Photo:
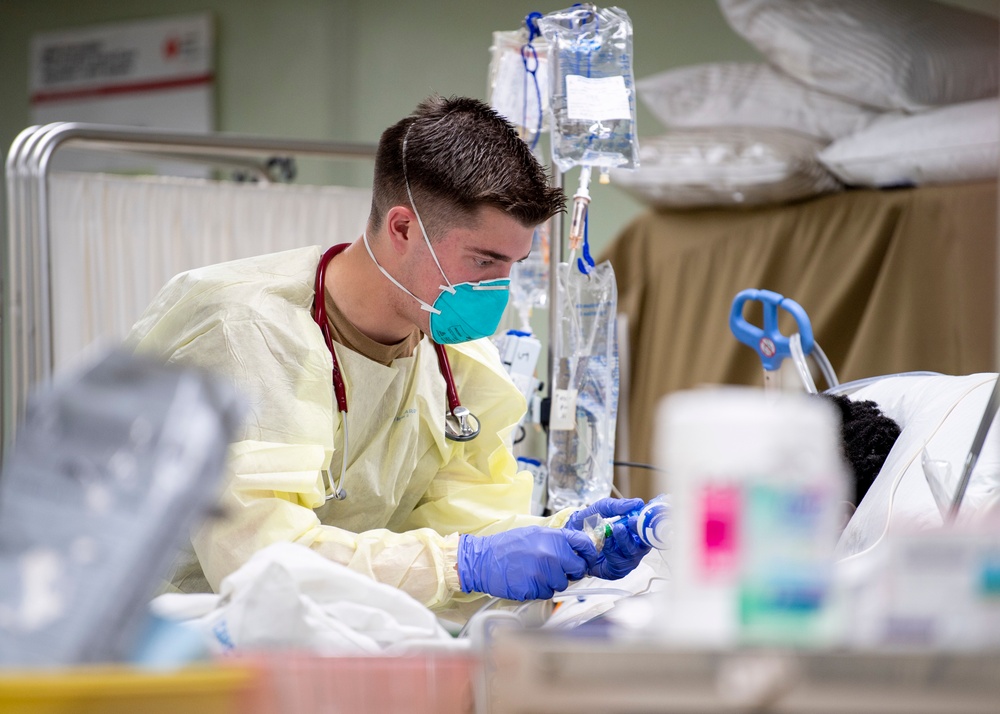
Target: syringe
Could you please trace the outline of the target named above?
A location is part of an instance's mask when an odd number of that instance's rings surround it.
[[[645,544],[659,550],[669,549],[671,530],[671,512],[669,495],[660,494],[643,506],[618,516],[606,518],[597,513],[584,519],[583,529],[593,541],[598,552],[602,551],[605,540],[611,536],[614,524],[624,522],[628,525],[635,517],[633,533]]]

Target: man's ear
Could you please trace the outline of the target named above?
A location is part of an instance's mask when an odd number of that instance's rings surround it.
[[[405,206],[393,206],[386,214],[386,226],[389,242],[394,252],[405,257],[422,237],[414,213]]]

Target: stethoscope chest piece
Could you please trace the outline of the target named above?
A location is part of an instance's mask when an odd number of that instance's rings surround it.
[[[479,420],[464,406],[458,405],[448,411],[445,416],[445,434],[448,439],[461,442],[470,441],[479,435],[481,427]]]

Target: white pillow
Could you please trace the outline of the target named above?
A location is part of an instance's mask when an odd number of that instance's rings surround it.
[[[974,100],[997,95],[1000,72],[1000,24],[995,17],[927,0],[719,0],[720,7],[732,28],[762,52],[769,61],[789,75],[813,87],[864,104],[887,109],[921,110],[929,107]]]
[[[931,375],[893,375],[873,382],[848,395],[855,400],[871,400],[900,425],[901,431],[880,472],[842,534],[836,550],[840,558],[866,550],[879,542],[888,524],[890,529],[923,529],[940,527],[943,520],[924,473],[922,454],[925,448],[931,461],[946,463],[952,480],[957,483],[997,375],[985,373],[965,376]],[[962,507],[962,517],[996,507],[1000,497],[1000,419],[995,419],[972,476]]]
[[[868,186],[916,185],[992,179],[996,177],[1000,155],[1000,100],[990,99],[954,105],[912,116],[887,118],[854,135],[837,140],[819,154],[819,160],[846,184]]]
[[[638,96],[656,117],[668,127],[742,126],[787,129],[823,139],[832,140],[863,129],[879,116],[879,112],[811,88],[763,63],[708,63],[672,69],[638,80],[636,86]]]
[[[654,206],[678,208],[739,205],[748,206],[789,201],[837,190],[841,185],[815,158],[823,142],[795,133],[771,129],[751,128],[677,129],[665,135],[643,140],[640,144],[640,168],[634,171],[612,170],[612,180],[637,198]]]

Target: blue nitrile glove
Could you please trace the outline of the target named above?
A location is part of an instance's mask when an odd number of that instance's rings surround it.
[[[587,573],[588,563],[596,562],[598,555],[594,546],[586,533],[538,526],[528,526],[486,536],[461,535],[458,548],[458,572],[463,592],[477,591],[512,600],[547,599],[568,586],[570,580],[580,579]]]
[[[598,559],[588,570],[589,575],[608,580],[616,580],[629,574],[652,548],[642,542],[635,533],[637,517],[633,516],[626,522],[613,524],[611,536],[605,539],[603,547]]]
[[[624,521],[613,525],[611,536],[605,539],[601,554],[588,568],[587,574],[603,579],[612,580],[621,578],[632,571],[649,551],[650,547],[641,542],[635,534],[636,516]],[[572,513],[564,528],[574,530],[582,530],[584,519],[597,513],[606,519],[621,515],[640,509],[645,505],[642,499],[621,499],[605,498],[597,501],[590,506]]]
[[[626,499],[602,498],[586,508],[578,510],[571,514],[564,527],[573,530],[582,530],[585,519],[592,515],[598,514],[604,518],[611,518],[629,513],[630,511],[642,509],[645,504],[643,500],[639,498]]]

